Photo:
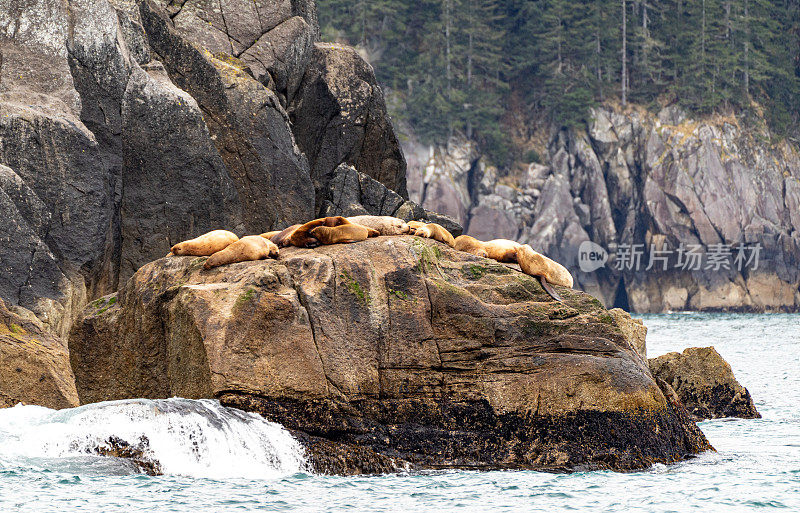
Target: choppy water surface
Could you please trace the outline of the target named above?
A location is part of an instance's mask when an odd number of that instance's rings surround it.
[[[560,509],[582,511],[731,511],[757,509],[800,509],[800,315],[671,314],[645,316],[648,327],[648,357],[693,346],[713,345],[729,361],[738,379],[749,389],[763,418],[758,420],[723,419],[704,422],[700,426],[718,451],[674,466],[660,466],[638,473],[591,472],[561,475],[532,472],[449,472],[350,478],[312,476],[304,471],[299,448],[283,428],[255,417],[223,408],[212,401],[130,401],[95,405],[56,412],[35,406],[0,410],[0,511],[48,512],[229,511],[544,511]],[[155,477],[134,473],[126,463],[85,454],[85,449],[107,438],[110,433],[132,442],[146,434],[152,454],[161,461],[167,475]]]

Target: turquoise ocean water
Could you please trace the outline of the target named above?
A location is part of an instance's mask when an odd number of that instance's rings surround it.
[[[103,403],[59,412],[31,406],[0,410],[0,512],[105,512],[350,511],[648,511],[699,511],[800,510],[800,315],[685,314],[644,315],[648,331],[648,357],[689,347],[713,345],[731,365],[739,381],[749,389],[763,418],[758,420],[718,419],[699,424],[717,450],[686,462],[635,473],[594,472],[553,474],[523,471],[495,472],[440,472],[370,477],[323,477],[305,473],[300,449],[282,427],[240,412],[228,410],[211,401],[164,400]],[[154,477],[135,473],[125,461],[88,455],[84,449],[112,434],[131,441],[144,434],[167,475]]]

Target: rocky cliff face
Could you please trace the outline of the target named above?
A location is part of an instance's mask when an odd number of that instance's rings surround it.
[[[164,255],[172,244],[218,227],[254,234],[314,217],[327,190],[332,170],[342,163],[356,165],[360,173],[405,196],[405,164],[371,68],[348,48],[319,45],[314,1],[306,0],[258,2],[226,0],[212,4],[199,0],[1,0],[0,7],[0,299],[33,311],[48,329],[63,337],[86,302],[116,289],[143,264]]]
[[[546,165],[531,164],[521,176],[498,178],[497,170],[484,164],[474,145],[453,139],[446,148],[430,148],[408,142],[405,149],[409,161],[408,186],[412,200],[455,217],[471,236],[486,239],[501,237],[521,240],[571,268],[578,285],[607,304],[642,312],[676,310],[795,311],[800,309],[800,151],[793,142],[769,143],[769,133],[743,130],[734,119],[700,122],[688,118],[676,108],[666,108],[657,115],[636,111],[595,110],[587,127],[553,133],[547,148]]]
[[[657,461],[672,462],[711,447],[678,402],[666,398],[636,346],[645,329],[621,312],[609,313],[591,295],[558,287],[565,303],[552,301],[535,279],[513,267],[453,250],[440,242],[399,235],[313,249],[286,248],[277,260],[240,263],[204,271],[201,257],[168,257],[143,266],[118,293],[89,305],[69,336],[70,354],[81,402],[138,397],[219,398],[224,404],[256,412],[295,431],[306,446],[318,471],[341,473],[382,472],[404,468],[436,468],[637,469]]]

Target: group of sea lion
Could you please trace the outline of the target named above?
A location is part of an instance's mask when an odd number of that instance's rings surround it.
[[[380,235],[387,236],[408,234],[440,241],[457,250],[502,262],[519,264],[524,273],[538,277],[543,287],[555,300],[562,301],[550,284],[573,287],[573,278],[565,267],[535,251],[528,245],[505,239],[498,239],[484,242],[467,235],[456,237],[439,224],[416,221],[406,222],[396,217],[363,215],[350,217],[334,216],[316,219],[303,224],[296,224],[279,231],[274,231],[238,238],[234,233],[224,230],[215,230],[190,240],[175,244],[167,256],[209,256],[204,265],[205,270],[232,263],[278,257],[279,248],[290,246],[309,248],[325,245],[356,242]]]

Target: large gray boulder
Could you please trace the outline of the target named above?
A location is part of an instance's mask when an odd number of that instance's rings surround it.
[[[356,216],[361,215],[394,216],[406,221],[417,220],[440,224],[456,237],[463,233],[463,228],[458,222],[448,216],[424,209],[413,201],[405,200],[397,193],[376,180],[358,171],[351,166],[341,164],[335,171],[326,190],[323,191],[320,216]]]
[[[631,335],[644,329],[626,317],[607,312],[596,299],[582,292],[559,287],[564,302],[554,301],[534,278],[513,267],[457,251],[440,242],[407,235],[371,238],[359,243],[282,249],[279,258],[203,270],[203,257],[167,257],[143,266],[120,291],[89,306],[70,334],[70,354],[81,402],[144,397],[217,398],[225,405],[256,412],[296,433],[307,449],[318,472],[350,473],[442,468],[572,470],[601,469],[631,470],[679,460],[712,447],[667,387],[653,378]]]

